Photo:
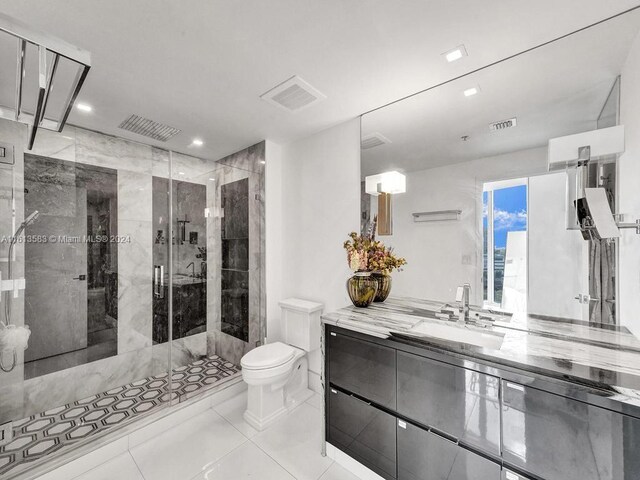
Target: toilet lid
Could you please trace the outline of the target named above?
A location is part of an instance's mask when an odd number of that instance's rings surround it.
[[[280,342],[274,342],[274,343],[263,345],[252,350],[242,357],[241,362],[241,367],[249,369],[264,369],[279,366],[291,360],[295,353],[295,348]]]

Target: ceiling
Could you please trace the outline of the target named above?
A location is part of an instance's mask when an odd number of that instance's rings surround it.
[[[415,171],[547,145],[549,139],[593,129],[616,78],[620,74],[632,43],[640,31],[640,9],[629,13],[460,79],[364,115],[362,121],[363,138],[375,132],[389,139],[391,143],[363,150],[361,174],[365,176],[391,170]],[[517,117],[517,127],[491,132],[488,124]],[[467,97],[462,93],[471,86],[479,88],[479,94]]]
[[[24,0],[0,0],[0,11],[91,52],[93,66],[79,100],[93,106],[93,113],[73,112],[69,123],[215,160],[266,138],[283,144],[335,125],[369,110],[582,27],[636,5],[639,0],[562,0],[483,2],[476,0],[406,0],[401,2],[338,0],[305,3],[298,0],[194,0],[177,2],[170,0]],[[261,100],[258,96],[293,75],[297,74],[328,97],[320,103],[297,113],[285,112]],[[132,112],[178,128],[183,132],[166,143],[151,141],[116,128]],[[440,54],[460,44],[465,44],[470,56],[448,65]],[[188,146],[195,136],[206,142],[199,148]]]

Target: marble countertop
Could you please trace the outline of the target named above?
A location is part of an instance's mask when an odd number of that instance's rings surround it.
[[[605,326],[601,328],[591,326],[586,322],[544,318],[521,313],[510,316],[494,316],[495,322],[488,328],[460,325],[455,322],[433,318],[433,312],[445,307],[445,303],[409,298],[390,297],[383,303],[375,303],[367,308],[347,307],[321,316],[324,323],[382,338],[392,337],[398,341],[414,340],[445,350],[538,374],[580,383],[604,390],[609,399],[640,407],[640,340],[623,328]],[[430,327],[452,326],[473,331],[480,335],[495,335],[503,338],[500,348],[490,348],[413,333],[412,329],[422,323],[419,328],[428,332]]]

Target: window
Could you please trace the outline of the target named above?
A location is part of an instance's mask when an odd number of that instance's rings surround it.
[[[484,185],[482,198],[483,204],[483,283],[484,302],[487,306],[496,307],[509,311],[519,311],[526,310],[527,284],[527,178],[489,183]]]

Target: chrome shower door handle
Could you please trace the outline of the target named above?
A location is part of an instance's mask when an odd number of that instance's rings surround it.
[[[154,268],[154,296],[158,298],[164,298],[164,288],[165,284],[164,277],[164,265],[155,265]]]

